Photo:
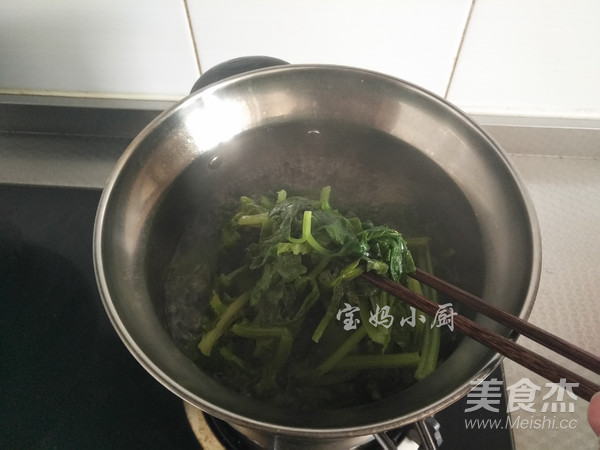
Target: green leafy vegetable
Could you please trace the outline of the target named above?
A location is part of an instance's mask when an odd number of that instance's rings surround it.
[[[437,365],[440,336],[439,328],[417,320],[412,328],[399,319],[414,313],[404,302],[380,290],[360,277],[364,271],[373,271],[421,292],[421,285],[407,275],[416,269],[406,241],[400,233],[384,225],[376,226],[349,213],[342,214],[330,205],[331,187],[324,187],[318,199],[290,197],[282,190],[273,198],[264,197],[256,201],[246,196],[240,199],[240,208],[223,228],[221,255],[214,276],[213,296],[202,326],[203,334],[197,346],[202,355],[198,363],[214,369],[215,376],[247,393],[282,403],[313,405],[321,401],[336,401],[334,392],[355,389],[357,385],[365,385],[371,398],[381,398],[384,387],[390,384],[405,386],[429,375]],[[419,256],[431,270],[426,238],[416,244]]]

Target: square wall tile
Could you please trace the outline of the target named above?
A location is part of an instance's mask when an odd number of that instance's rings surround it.
[[[598,0],[575,0],[568,2],[561,0],[476,0],[448,95],[448,99],[471,113],[526,116],[582,118],[600,118],[600,8]]]
[[[275,57],[294,63],[315,63],[348,65],[378,71],[407,80],[441,95],[445,93],[460,43],[472,0],[411,0],[343,1],[291,0],[285,1],[261,0],[249,2],[244,0],[187,0],[196,45],[202,70],[206,70],[222,61],[248,55],[263,55]]]
[[[0,93],[34,93],[79,96],[106,96],[130,98],[178,99],[188,93],[199,73],[184,1],[168,0],[3,0],[0,17]]]

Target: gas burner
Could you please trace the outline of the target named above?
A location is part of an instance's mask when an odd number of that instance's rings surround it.
[[[245,450],[276,449],[297,450],[364,450],[391,449],[400,450],[437,449],[442,443],[439,424],[434,418],[428,418],[423,421],[376,435],[363,436],[337,439],[316,439],[276,436],[266,433],[233,425],[209,415],[191,405],[184,403],[186,414],[191,427],[202,448],[206,450]]]

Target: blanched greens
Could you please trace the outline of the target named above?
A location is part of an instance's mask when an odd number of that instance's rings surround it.
[[[202,324],[203,334],[197,346],[200,352],[199,363],[210,370],[225,383],[247,394],[283,403],[311,406],[322,402],[344,404],[351,398],[362,401],[384,397],[390,388],[394,392],[428,375],[437,365],[440,328],[431,326],[431,319],[414,320],[416,312],[403,302],[378,289],[359,276],[365,271],[375,271],[420,292],[420,284],[406,275],[416,269],[408,243],[395,229],[363,221],[349,213],[342,214],[330,206],[330,187],[324,187],[318,199],[290,197],[282,190],[273,198],[241,198],[240,208],[222,230],[222,247],[214,278],[214,285],[209,307]],[[423,263],[428,264],[426,238],[414,242],[420,247],[415,254],[425,255]]]

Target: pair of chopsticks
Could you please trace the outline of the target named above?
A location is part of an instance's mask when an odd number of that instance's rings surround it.
[[[478,312],[502,324],[576,363],[600,375],[600,359],[592,354],[569,343],[535,326],[484,301],[476,296],[424,271],[418,269],[410,276]],[[556,383],[563,379],[568,383],[576,383],[571,392],[588,401],[594,394],[600,391],[599,385],[568,369],[517,344],[512,340],[491,331],[463,316],[456,314],[453,318],[453,326],[457,330],[551,381]],[[403,300],[426,314],[435,317],[439,309],[438,304],[394,281],[366,271],[361,276],[383,290]]]

